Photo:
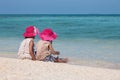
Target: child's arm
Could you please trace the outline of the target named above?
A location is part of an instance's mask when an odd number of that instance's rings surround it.
[[[49,46],[49,48],[52,54],[59,55],[60,54],[59,51],[55,51],[51,43]]]
[[[30,41],[29,50],[30,54],[32,58],[32,60],[36,60],[34,53],[34,42],[32,40]]]

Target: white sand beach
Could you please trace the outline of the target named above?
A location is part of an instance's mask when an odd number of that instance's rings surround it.
[[[0,80],[120,80],[120,70],[114,69],[99,68],[83,66],[76,65],[72,65],[63,63],[58,63],[46,62],[38,61],[24,60],[9,58],[0,57]]]

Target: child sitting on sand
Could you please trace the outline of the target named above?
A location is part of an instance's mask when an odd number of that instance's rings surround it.
[[[27,59],[36,60],[34,53],[34,39],[37,33],[37,28],[36,28],[33,26],[28,26],[26,29],[25,33],[23,35],[25,39],[23,40],[20,46],[18,53],[18,58],[23,59]]]
[[[57,36],[55,32],[52,31],[52,29],[48,28],[44,29],[39,35],[39,37],[43,40],[39,40],[36,46],[36,51],[37,49],[36,55],[36,59],[42,61],[46,61],[57,62],[66,63],[67,62],[67,58],[60,58],[56,57],[56,58],[52,56],[55,55],[59,55],[60,53],[59,52],[54,50],[52,45],[52,41],[56,39]]]

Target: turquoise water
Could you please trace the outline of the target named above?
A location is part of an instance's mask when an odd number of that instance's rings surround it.
[[[120,63],[120,15],[96,15],[72,15],[49,15],[45,14],[37,15],[33,14],[35,15],[0,15],[0,53],[10,53],[17,54],[17,51],[19,47],[20,42],[24,39],[23,38],[22,34],[24,33],[26,26],[33,25],[40,29],[40,31],[47,27],[51,28],[58,34],[58,38],[53,43],[53,45],[55,49],[60,51],[61,53],[61,57],[65,57],[82,59],[97,60],[101,60],[105,61],[112,62]],[[39,39],[38,35],[35,40],[36,43]]]

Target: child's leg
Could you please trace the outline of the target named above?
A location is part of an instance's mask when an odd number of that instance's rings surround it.
[[[55,58],[54,62],[65,63],[69,62],[68,61],[68,59],[66,58]]]

